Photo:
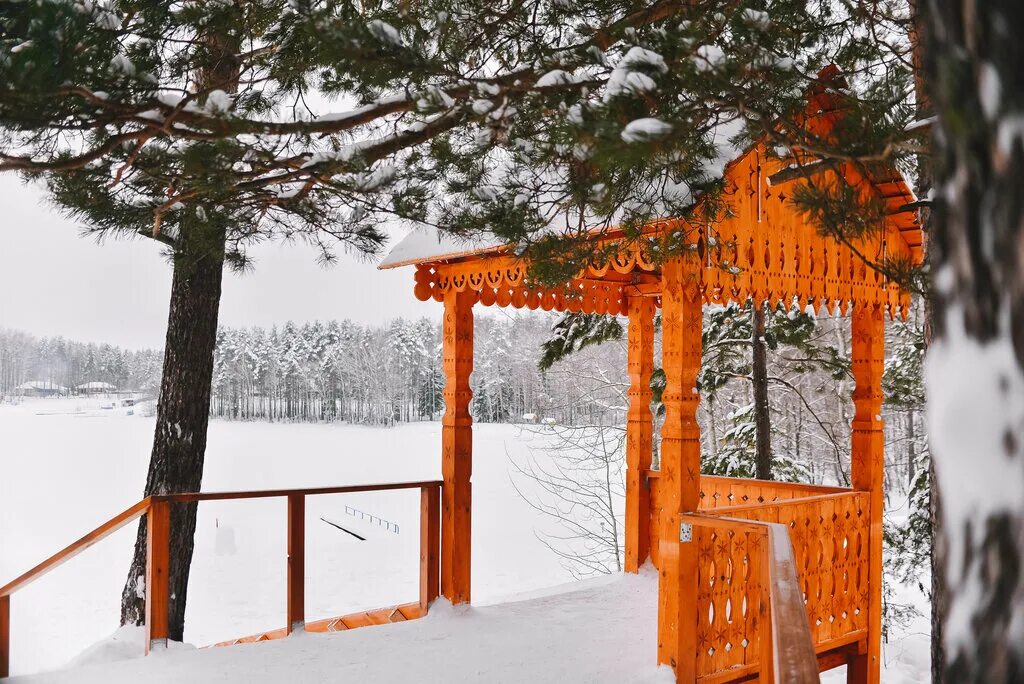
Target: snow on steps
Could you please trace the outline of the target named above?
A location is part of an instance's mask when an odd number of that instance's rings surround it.
[[[405,684],[412,673],[420,684],[463,682],[512,683],[633,682],[639,684],[667,684],[675,680],[670,670],[656,667],[656,616],[657,574],[647,568],[639,576],[619,575],[576,583],[541,592],[511,597],[507,602],[485,606],[453,606],[442,600],[435,602],[426,618],[335,634],[298,633],[284,639],[212,649],[174,649],[145,657],[119,659],[139,649],[115,649],[116,654],[93,646],[94,658],[74,669],[10,679],[11,683],[30,684],[69,682],[92,684],[209,682],[304,682],[341,681]],[[102,653],[110,653],[110,660],[103,663]]]

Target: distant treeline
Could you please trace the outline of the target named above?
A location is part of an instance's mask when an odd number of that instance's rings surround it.
[[[348,321],[284,326],[280,328],[221,329],[215,359],[213,415],[225,418],[348,422],[374,424],[437,419],[444,410],[440,325],[434,321],[397,319],[384,326],[362,326]],[[549,418],[561,421],[606,414],[608,408],[595,401],[579,403],[578,390],[537,370],[541,342],[549,336],[553,316],[542,315],[510,318],[477,317],[475,329],[473,388],[473,412],[477,421],[512,422]]]
[[[331,321],[269,328],[221,328],[217,344],[211,414],[216,417],[245,420],[301,421],[338,421],[372,424],[438,419],[444,410],[440,323],[423,318],[418,320],[397,319],[380,326]],[[593,353],[565,363],[558,371],[542,373],[536,368],[542,342],[549,336],[555,315],[537,313],[529,316],[505,317],[476,317],[473,384],[473,414],[481,422],[514,422],[550,419],[560,422],[595,422],[624,419],[622,400],[608,391],[609,373],[595,371]],[[124,391],[140,391],[155,397],[159,387],[162,352],[158,350],[130,351],[109,345],[86,344],[59,338],[42,338],[19,332],[0,330],[0,398],[14,395],[16,386],[28,381],[44,381],[70,387],[93,381],[107,382]],[[625,382],[625,364],[617,359],[603,366],[613,368],[613,384]],[[610,348],[597,354],[620,355],[622,351]]]
[[[162,361],[162,352],[155,350],[132,351],[106,344],[85,343],[68,340],[62,337],[40,338],[23,332],[0,329],[0,398],[12,396],[19,385],[32,381],[40,381],[69,388],[88,382],[106,382],[122,390],[155,393],[159,385]]]

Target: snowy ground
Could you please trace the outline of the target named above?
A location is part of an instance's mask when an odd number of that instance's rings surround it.
[[[305,680],[371,673],[375,682],[405,679],[413,662],[423,681],[654,681],[664,676],[653,669],[655,617],[653,577],[601,580],[517,603],[493,605],[514,595],[566,583],[570,575],[535,537],[535,529],[551,526],[519,498],[510,483],[508,459],[525,457],[531,438],[513,426],[477,425],[474,452],[473,594],[476,606],[465,613],[438,610],[427,621],[360,630],[340,635],[308,635],[282,642],[197,651],[182,650],[150,659],[58,672],[33,681],[178,681],[191,675],[194,680],[257,681],[256,673],[289,680],[301,663]],[[105,400],[37,400],[0,409],[0,583],[5,582],[136,501],[143,486],[153,419],[98,408]],[[439,476],[440,425],[416,424],[387,429],[335,425],[212,422],[204,490],[277,488],[427,479]],[[418,496],[414,491],[310,498],[307,504],[307,620],[415,600],[418,586]],[[285,607],[285,507],[282,499],[256,502],[215,502],[201,505],[188,605],[186,641],[199,646],[282,626]],[[110,537],[12,598],[12,674],[60,668],[116,628],[119,598],[135,532],[134,525]],[[919,620],[886,647],[885,683],[924,682],[927,671],[927,623]],[[75,664],[137,653],[137,634],[123,632]],[[398,524],[398,533],[345,513],[346,505]],[[436,643],[457,638],[460,652],[481,654],[461,661]],[[319,520],[332,519],[367,537],[362,543]],[[537,674],[521,669],[536,660]],[[240,672],[239,657],[253,664]],[[843,681],[839,671],[824,681]],[[905,597],[927,609],[918,596]]]

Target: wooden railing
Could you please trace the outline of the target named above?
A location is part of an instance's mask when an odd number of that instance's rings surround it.
[[[143,515],[147,516],[146,608],[146,653],[156,646],[165,646],[168,632],[170,511],[173,504],[221,500],[287,498],[287,603],[285,628],[274,636],[283,636],[305,625],[304,597],[305,575],[305,500],[306,496],[398,490],[419,489],[421,497],[419,610],[410,610],[408,605],[395,607],[405,619],[425,614],[428,604],[439,596],[440,570],[440,481],[420,481],[370,485],[210,493],[202,492],[147,497],[0,588],[0,678],[10,676],[10,599],[13,594]]]
[[[760,681],[790,684],[820,683],[818,661],[807,620],[788,528],[784,525],[702,514],[683,514],[679,520],[696,528],[693,539],[697,544],[698,566],[697,672],[701,682],[719,682],[748,679],[756,673]]]
[[[816,671],[841,664],[851,648],[857,649],[866,637],[869,512],[870,493],[840,489],[835,493],[711,508],[683,518],[695,525],[689,552],[696,554],[698,582],[697,601],[697,671],[704,682],[733,681],[762,671],[764,662],[813,660]],[[810,656],[799,633],[784,636],[797,623],[810,644]],[[787,676],[780,681],[802,681]],[[764,628],[769,623],[777,627],[771,631]]]

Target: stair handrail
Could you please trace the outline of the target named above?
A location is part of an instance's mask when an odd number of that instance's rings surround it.
[[[306,496],[417,489],[421,492],[420,602],[423,609],[439,595],[440,490],[444,483],[438,479],[387,483],[306,488],[209,492],[193,492],[148,496],[102,524],[0,588],[0,678],[8,677],[10,666],[10,596],[140,517],[147,515],[146,623],[146,654],[153,646],[166,645],[167,627],[170,506],[174,504],[243,499],[284,498],[288,499],[288,600],[286,633],[301,628],[304,623],[304,504]]]
[[[761,534],[766,542],[765,548],[767,573],[765,578],[769,597],[768,603],[770,631],[762,634],[761,669],[770,660],[772,677],[770,681],[789,684],[821,684],[818,663],[796,567],[795,555],[789,535],[789,528],[783,524],[698,513],[680,515],[680,522],[693,525],[746,531]]]

